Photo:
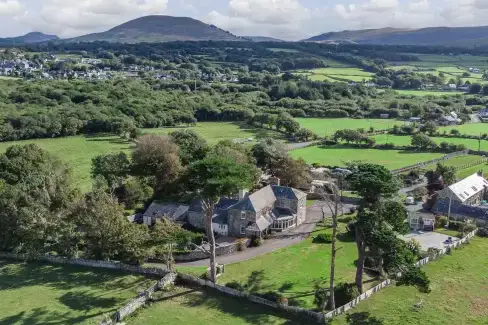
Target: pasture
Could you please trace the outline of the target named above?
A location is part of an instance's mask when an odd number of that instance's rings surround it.
[[[13,145],[21,145],[33,143],[53,154],[57,156],[72,167],[73,171],[73,177],[75,184],[85,192],[91,190],[91,179],[90,172],[92,159],[99,155],[115,152],[123,151],[129,153],[133,145],[132,143],[123,140],[115,136],[75,136],[71,137],[48,139],[40,139],[0,143],[0,153],[3,153],[9,147]],[[218,141],[228,139],[243,139],[254,138],[254,142],[258,139],[269,137],[279,138],[282,135],[273,131],[261,129],[257,129],[235,123],[215,122],[202,122],[193,127],[187,128],[194,130],[203,137],[211,144],[216,144]],[[142,129],[143,133],[162,134],[166,134],[182,128],[163,128],[159,129]]]
[[[371,79],[375,74],[368,72],[358,68],[344,67],[329,67],[327,68],[323,68],[300,71],[298,72],[306,72],[310,74],[310,78],[313,80],[341,81],[348,82],[358,82],[367,81]],[[322,79],[318,76],[323,76],[329,79]]]
[[[355,308],[331,321],[333,325],[354,324],[372,324],[421,325],[428,324],[433,325],[456,324],[488,324],[487,303],[488,299],[487,280],[488,239],[475,237],[470,244],[454,251],[450,254],[423,267],[431,282],[431,293],[421,293],[413,287],[401,287],[391,286],[373,295],[368,299],[361,302]],[[414,305],[422,301],[421,309],[415,309]]]
[[[389,119],[361,119],[339,118],[296,118],[302,128],[307,128],[321,136],[334,134],[337,130],[348,129],[356,129],[363,128],[368,131],[372,127],[376,130],[384,130],[392,128],[395,125],[401,125],[406,122]]]
[[[481,140],[481,142],[475,139],[454,138],[434,137],[430,137],[438,144],[443,143],[441,142],[453,143],[457,145],[461,144],[465,145],[469,149],[474,150],[478,150],[480,144],[481,151],[488,151],[488,140]],[[392,135],[382,134],[371,137],[375,139],[377,144],[392,143],[398,146],[407,146],[411,145],[411,136],[398,136]]]
[[[448,133],[453,129],[459,130],[461,134],[466,134],[473,135],[477,136],[485,134],[488,134],[488,124],[486,123],[467,123],[469,124],[464,124],[456,126],[452,126],[440,127],[437,131],[442,132],[446,131]]]
[[[327,166],[345,166],[346,162],[357,161],[362,161],[382,165],[391,170],[397,169],[420,162],[432,160],[443,156],[443,154],[437,153],[417,153],[408,151],[394,150],[361,149],[337,147],[330,147],[324,148],[317,146],[303,148],[290,151],[291,155],[296,158],[302,157],[308,164],[316,163]]]
[[[395,89],[395,92],[400,95],[419,96],[419,97],[432,96],[436,97],[443,96],[450,96],[463,95],[464,93],[465,92],[453,91],[439,91],[431,90],[433,91],[427,90],[405,90]]]
[[[163,294],[157,293],[160,297],[148,308],[143,309],[134,316],[126,320],[126,324],[131,325],[172,325],[176,324],[193,325],[245,325],[249,324],[262,325],[306,325],[307,323],[288,319],[290,315],[283,315],[274,309],[251,303],[244,300],[223,295],[215,291],[209,289],[195,288],[184,288],[178,287],[174,290]]]
[[[5,261],[0,260],[0,324],[10,325],[45,324],[77,324],[84,325],[99,324],[103,315],[114,311],[157,280],[142,276],[128,275],[102,270],[64,265],[54,265]]]

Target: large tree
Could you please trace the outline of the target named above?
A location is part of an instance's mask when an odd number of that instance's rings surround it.
[[[178,145],[175,144],[170,137],[166,136],[150,135],[145,135],[138,139],[132,155],[133,167],[132,169],[135,174],[141,176],[148,176],[154,179],[153,183],[156,195],[160,195],[164,193],[169,193],[172,187],[178,180],[183,170],[183,168],[179,153],[180,151]]]
[[[187,172],[187,180],[188,188],[198,193],[201,197],[204,210],[206,230],[210,246],[210,279],[215,283],[216,275],[215,240],[212,223],[212,219],[214,214],[214,208],[222,196],[228,196],[235,195],[239,190],[252,188],[256,180],[257,171],[255,166],[250,164],[240,164],[235,162],[229,158],[212,156],[196,162],[190,165]]]
[[[251,150],[252,154],[256,160],[257,166],[266,170],[277,164],[281,160],[288,156],[286,149],[282,142],[269,138],[267,138],[253,146]]]
[[[206,140],[200,136],[193,130],[182,129],[171,133],[169,135],[175,144],[176,143],[180,148],[180,156],[182,161],[185,165],[190,163],[204,158],[209,149],[208,145]]]
[[[277,161],[275,165],[270,170],[272,175],[278,177],[281,185],[293,187],[297,187],[301,185],[307,185],[310,183],[311,179],[308,166],[305,161],[301,158],[295,159],[289,156],[284,158]]]
[[[120,186],[126,180],[129,175],[131,168],[131,163],[126,153],[122,152],[117,153],[112,153],[98,156],[92,159],[92,166],[91,173],[93,178],[100,176],[106,180],[109,187],[113,189]]]

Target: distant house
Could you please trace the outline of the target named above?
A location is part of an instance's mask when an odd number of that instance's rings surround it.
[[[82,58],[81,61],[82,64],[90,64],[94,65],[102,63],[102,60],[101,59],[87,58]]]
[[[389,118],[389,114],[380,114],[380,118],[383,119],[388,119]]]
[[[486,109],[483,109],[478,112],[478,116],[482,122],[488,122],[488,108],[484,108]]]
[[[461,124],[462,120],[458,118],[457,114],[455,112],[451,112],[449,115],[443,116],[438,119],[438,123],[441,125],[445,126],[450,125],[456,125]]]
[[[189,209],[189,205],[184,205],[172,203],[164,203],[155,201],[148,208],[143,215],[143,223],[147,225],[151,225],[155,223],[157,219],[165,217],[174,222],[182,223],[186,221],[187,215]]]
[[[307,194],[303,192],[293,188],[275,185],[269,185],[247,196],[241,194],[238,200],[228,199],[221,199],[215,210],[213,218],[213,227],[215,232],[225,235],[239,237],[260,237],[264,234],[270,231],[283,231],[297,226],[305,221],[306,213],[306,200]],[[203,209],[200,200],[195,200],[190,206],[188,213],[188,222],[194,227],[203,229],[205,226]]]

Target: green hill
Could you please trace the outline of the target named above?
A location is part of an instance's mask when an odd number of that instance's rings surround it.
[[[23,44],[38,43],[52,40],[56,40],[60,39],[57,36],[53,35],[49,35],[38,32],[32,32],[25,35],[16,37],[4,38],[0,38],[0,45],[10,45]]]
[[[481,26],[477,27],[433,27],[417,29],[401,29],[393,28],[371,29],[335,32],[330,32],[309,38],[303,41],[330,43],[332,42],[341,43],[375,44],[392,45],[434,45],[457,46],[464,46],[471,47],[475,46],[488,45],[488,26]]]
[[[128,43],[151,42],[186,41],[196,41],[205,40],[228,41],[240,40],[242,39],[232,34],[213,25],[206,24],[198,20],[186,17],[177,17],[157,15],[147,16],[135,19],[115,27],[105,32],[90,34],[70,39],[67,41],[82,42],[102,41]]]

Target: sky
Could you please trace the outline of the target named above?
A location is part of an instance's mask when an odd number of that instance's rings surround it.
[[[32,31],[38,31],[48,34],[54,34],[64,38],[104,31],[128,20],[143,16],[156,14],[192,17],[217,26],[240,36],[267,36],[290,40],[298,40],[326,32],[353,29],[392,27],[403,28],[415,28],[435,26],[467,26],[488,25],[488,0],[0,0],[0,37],[18,36]]]

